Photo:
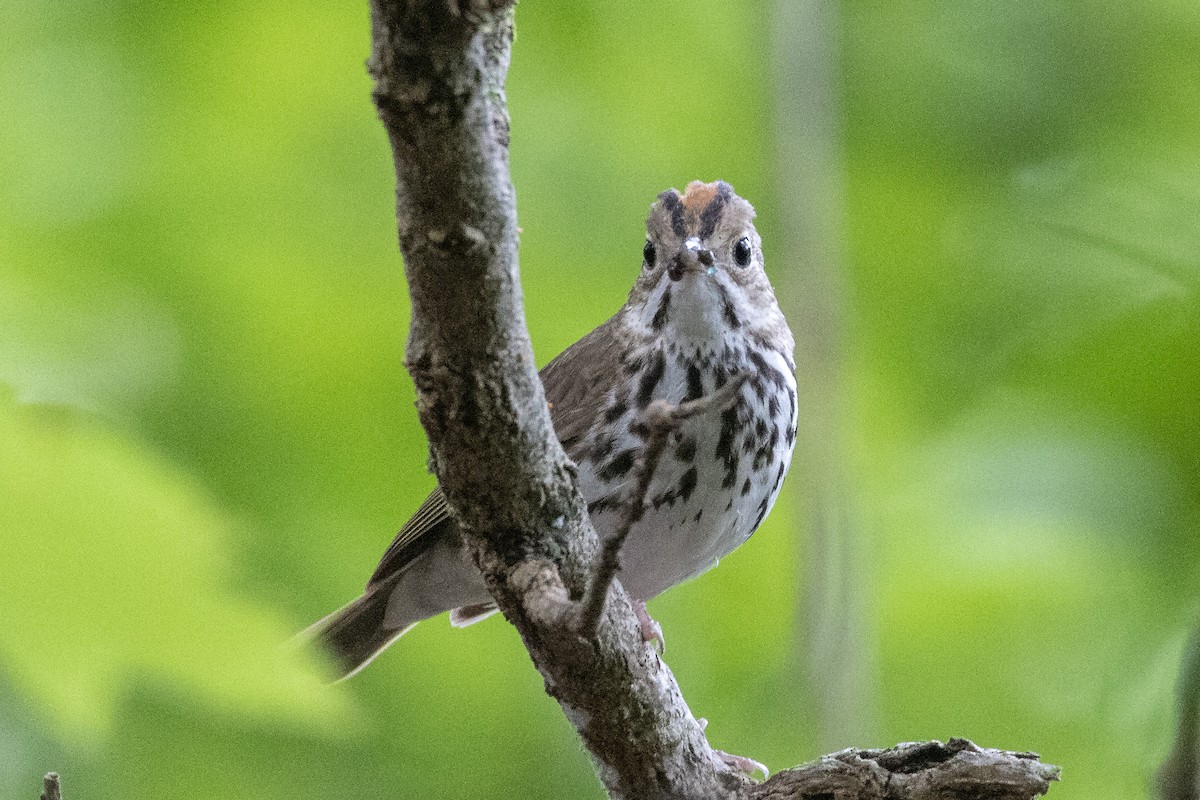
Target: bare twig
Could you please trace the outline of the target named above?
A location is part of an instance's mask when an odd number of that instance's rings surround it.
[[[54,772],[50,772],[45,775],[44,780],[44,788],[39,800],[62,800],[61,792],[60,777],[58,773]]]
[[[636,483],[626,505],[624,519],[614,535],[604,543],[586,592],[580,606],[579,633],[586,638],[594,636],[605,605],[608,590],[620,569],[620,552],[632,528],[644,515],[650,486],[670,434],[676,430],[688,419],[711,410],[723,410],[731,404],[749,376],[745,373],[738,373],[716,391],[706,396],[677,404],[670,404],[660,400],[650,404],[644,412],[643,419],[649,431],[642,454],[634,464]]]

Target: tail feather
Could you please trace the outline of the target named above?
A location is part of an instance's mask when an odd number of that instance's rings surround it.
[[[347,679],[365,667],[390,644],[410,629],[416,622],[396,627],[386,624],[386,614],[390,590],[368,592],[340,609],[319,620],[304,631],[305,635],[318,641],[325,650],[335,658],[340,680]]]

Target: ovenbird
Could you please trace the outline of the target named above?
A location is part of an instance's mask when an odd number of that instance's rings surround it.
[[[656,399],[673,404],[706,396],[740,373],[748,376],[730,405],[691,417],[671,434],[644,497],[645,511],[624,542],[618,579],[640,608],[645,633],[644,601],[706,570],[750,537],[771,509],[788,468],[796,434],[797,410],[793,338],[764,270],[760,238],[753,225],[754,209],[725,182],[692,182],[682,195],[674,189],[661,193],[649,212],[641,272],[625,304],[616,314],[551,361],[540,373],[555,430],[568,456],[577,464],[579,486],[599,536],[611,537],[622,523],[636,483],[632,471],[649,432],[641,413]],[[345,676],[354,673],[414,624],[449,609],[452,625],[466,626],[496,611],[481,577],[462,544],[460,532],[440,491],[435,490],[404,526],[385,553],[361,597],[311,627],[336,658]]]

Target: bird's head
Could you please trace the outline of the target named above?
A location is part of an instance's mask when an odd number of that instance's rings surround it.
[[[650,210],[643,253],[642,271],[630,295],[629,306],[638,322],[645,324],[653,333],[715,344],[726,332],[744,327],[746,331],[773,329],[784,324],[764,269],[761,240],[753,224],[755,213],[750,203],[735,194],[731,186],[723,181],[708,183],[693,181],[683,194],[672,188],[660,194]]]

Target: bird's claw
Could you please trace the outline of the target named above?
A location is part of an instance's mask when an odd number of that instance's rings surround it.
[[[762,763],[747,757],[734,755],[718,750],[713,751],[725,766],[751,777],[756,773],[761,773],[763,781],[770,777],[769,769]]]

